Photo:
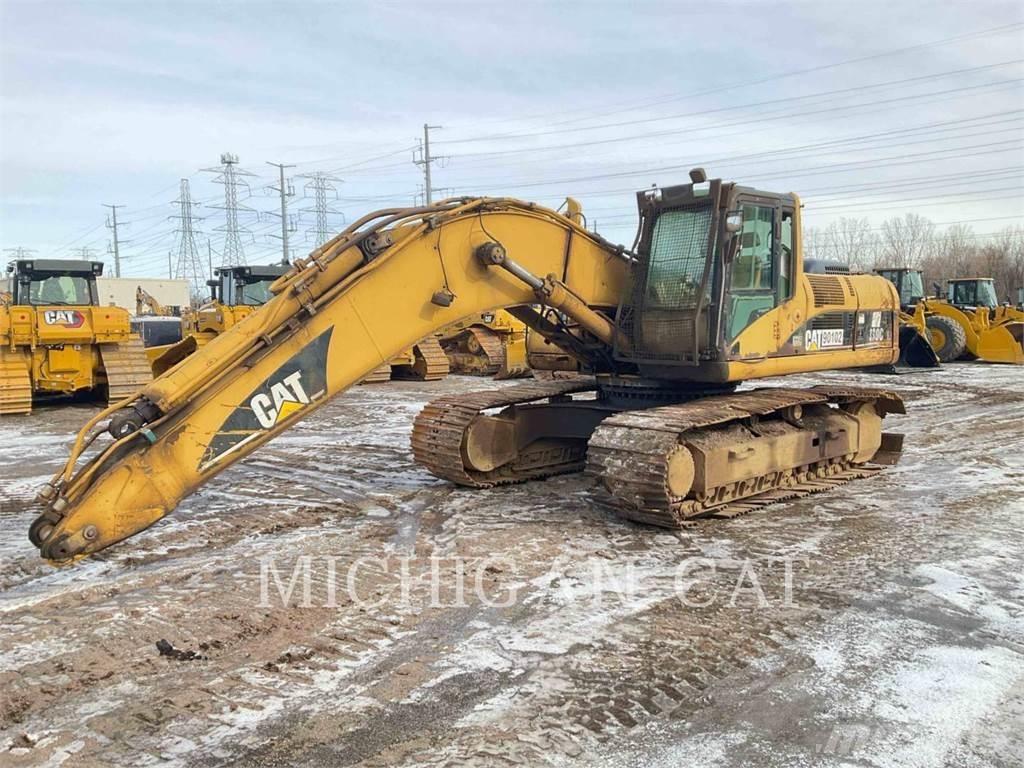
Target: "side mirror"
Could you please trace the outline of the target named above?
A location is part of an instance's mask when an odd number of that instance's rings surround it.
[[[744,221],[742,212],[741,210],[727,212],[725,220],[725,228],[727,232],[734,234],[742,230]]]

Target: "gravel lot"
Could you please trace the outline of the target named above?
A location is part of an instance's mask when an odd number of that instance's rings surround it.
[[[785,386],[846,382],[896,389],[908,400],[908,416],[887,418],[887,429],[907,434],[903,462],[874,478],[729,521],[709,521],[679,533],[637,527],[614,518],[581,475],[482,492],[454,488],[413,465],[408,442],[413,416],[430,397],[490,386],[471,378],[358,387],[189,498],[173,515],[141,535],[75,567],[56,569],[41,562],[26,538],[34,491],[65,457],[69,437],[92,410],[84,406],[39,409],[30,417],[5,417],[0,432],[0,765],[485,766],[1017,766],[1024,760],[1024,377],[1021,368],[960,364],[896,377],[848,373],[786,378]]]

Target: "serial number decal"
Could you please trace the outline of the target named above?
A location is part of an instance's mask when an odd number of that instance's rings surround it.
[[[807,351],[811,351],[828,348],[840,347],[845,345],[845,334],[843,329],[817,329],[806,331],[805,340],[805,346]]]

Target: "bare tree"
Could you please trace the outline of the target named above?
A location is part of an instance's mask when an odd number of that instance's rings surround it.
[[[902,218],[893,218],[881,223],[881,247],[880,258],[885,266],[900,267],[918,267],[931,248],[935,229],[934,223],[919,214],[908,213]]]

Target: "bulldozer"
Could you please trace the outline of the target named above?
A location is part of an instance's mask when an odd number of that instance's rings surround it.
[[[465,488],[488,488],[585,470],[602,505],[629,521],[672,529],[702,518],[727,518],[873,475],[899,459],[903,436],[882,431],[883,416],[905,411],[897,393],[847,384],[739,389],[740,383],[771,377],[893,363],[898,357],[898,296],[892,284],[880,276],[809,274],[803,270],[799,195],[764,191],[712,178],[695,168],[688,183],[642,190],[637,196],[640,224],[634,247],[615,245],[559,211],[511,198],[461,197],[413,208],[389,208],[365,215],[311,253],[270,286],[271,300],[145,387],[132,402],[105,409],[82,425],[65,464],[39,492],[41,511],[28,533],[43,558],[58,563],[84,558],[155,524],[197,488],[317,410],[418,340],[485,313],[504,309],[575,359],[586,374],[554,381],[532,381],[436,398],[424,407],[411,426],[413,458],[432,473]]]
[[[458,323],[440,333],[438,337],[454,373],[469,375],[487,376],[499,379],[520,378],[530,376],[526,347],[527,326],[504,309],[482,314],[468,323]]]
[[[904,323],[927,335],[930,345],[941,362],[950,362],[960,359],[973,359],[994,363],[1024,364],[1024,312],[998,303],[993,280],[989,278],[960,278],[948,280],[944,298],[939,285],[935,286],[935,297],[925,296],[921,270],[905,268],[891,268],[876,270],[896,285],[900,294]]]
[[[99,306],[96,280],[103,272],[103,263],[72,260],[25,259],[13,261],[8,265],[9,285],[8,298],[0,307],[0,415],[29,414],[35,401],[82,395],[116,404],[152,380],[141,339],[131,331],[129,312],[123,308]]]

